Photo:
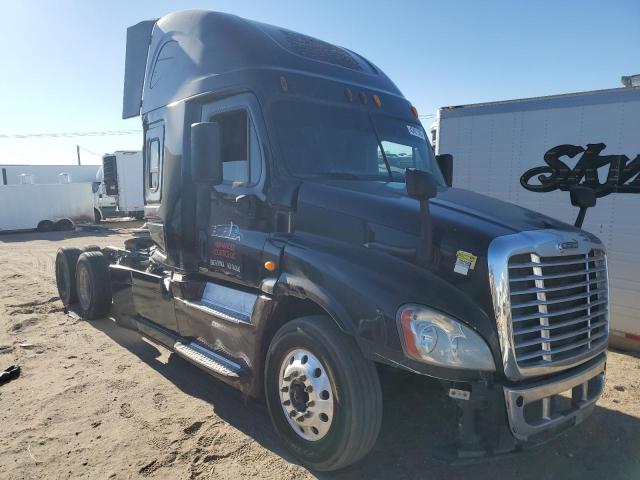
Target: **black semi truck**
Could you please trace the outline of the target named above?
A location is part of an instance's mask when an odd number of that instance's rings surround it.
[[[128,28],[123,117],[141,116],[144,130],[144,192],[148,234],[128,239],[122,247],[59,250],[55,273],[62,302],[76,306],[86,320],[108,317],[162,345],[252,397],[265,398],[274,426],[286,447],[306,465],[317,470],[336,470],[360,460],[374,445],[381,425],[382,401],[379,370],[397,369],[437,379],[456,408],[457,456],[496,454],[532,446],[579,422],[592,411],[604,385],[608,325],[606,256],[603,245],[595,236],[535,212],[452,187],[452,157],[434,156],[415,109],[380,69],[357,53],[289,30],[215,12],[186,10]]]

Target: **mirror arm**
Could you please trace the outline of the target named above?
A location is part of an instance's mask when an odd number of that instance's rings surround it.
[[[588,207],[580,207],[578,215],[575,221],[574,226],[580,228],[582,227],[583,223]]]
[[[428,265],[432,263],[432,254],[433,248],[432,244],[433,238],[433,232],[430,215],[429,204],[429,198],[421,198],[420,201],[421,234],[420,242],[417,253],[419,258],[423,264]]]
[[[576,185],[570,188],[570,199],[573,206],[579,207],[579,212],[574,224],[575,227],[580,228],[582,227],[586,213],[588,208],[596,205],[596,192],[588,187],[580,185]]]

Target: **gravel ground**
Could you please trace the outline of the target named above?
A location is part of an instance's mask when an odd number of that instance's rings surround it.
[[[434,455],[446,432],[447,406],[430,380],[396,375],[384,383],[385,414],[382,434],[373,452],[362,463],[338,473],[317,475],[294,462],[283,450],[271,426],[264,405],[245,398],[164,349],[142,340],[135,333],[115,327],[111,321],[82,322],[64,314],[54,283],[54,255],[59,246],[121,245],[133,223],[115,222],[106,231],[8,234],[0,235],[0,368],[19,362],[23,368],[21,377],[0,387],[0,477],[10,479],[37,478],[243,478],[291,479],[314,478],[443,478],[520,478],[524,479],[559,478],[640,478],[640,357],[620,352],[609,352],[607,387],[592,417],[563,436],[535,450],[472,464],[451,466],[437,460]]]

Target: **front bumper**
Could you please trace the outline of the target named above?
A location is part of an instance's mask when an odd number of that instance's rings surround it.
[[[565,425],[569,426],[578,424],[591,413],[597,400],[601,394],[605,383],[605,373],[606,357],[603,357],[595,364],[580,372],[561,375],[550,381],[544,381],[521,387],[504,387],[504,393],[510,429],[514,437],[521,442],[533,441],[550,429],[559,429]]]
[[[566,429],[581,422],[594,410],[596,402],[602,392],[605,382],[606,352],[594,359],[569,371],[549,378],[515,386],[476,382],[465,386],[458,383],[444,386],[471,390],[468,399],[456,399],[459,413],[455,460],[503,454],[535,446],[553,438]]]

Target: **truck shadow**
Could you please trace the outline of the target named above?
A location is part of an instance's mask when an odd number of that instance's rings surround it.
[[[536,449],[496,458],[477,460],[472,463],[451,465],[441,459],[442,447],[453,441],[455,412],[452,405],[442,393],[438,383],[425,378],[407,374],[381,370],[384,400],[384,413],[382,430],[373,451],[357,465],[337,472],[313,472],[318,478],[327,479],[377,478],[409,479],[496,478],[542,479],[549,478],[640,478],[640,419],[598,406],[589,419],[558,438]],[[213,378],[203,381],[208,375],[173,353],[167,363],[158,360],[162,352],[153,345],[142,340],[137,332],[118,327],[112,321],[104,320],[90,324],[131,352],[187,394],[209,403],[217,416],[252,438],[265,448],[293,463],[298,463],[282,447],[272,427],[265,405],[261,402],[244,397],[240,392]]]

